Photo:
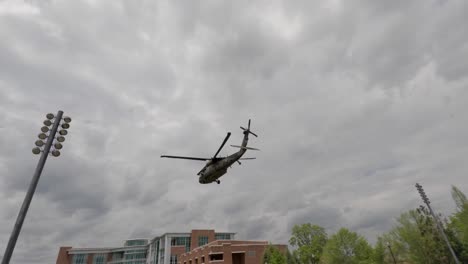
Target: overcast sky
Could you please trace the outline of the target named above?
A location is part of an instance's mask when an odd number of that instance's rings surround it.
[[[153,237],[166,232],[206,228],[237,233],[237,238],[268,240],[287,244],[293,224],[311,223],[321,225],[331,234],[341,227],[347,227],[374,241],[377,235],[390,230],[399,214],[421,204],[413,184],[421,182],[437,211],[449,215],[455,209],[449,193],[452,183],[467,194],[468,74],[468,2],[463,0],[377,1],[242,1],[93,1],[38,1],[0,0],[0,258],[3,253],[38,159],[30,152],[46,113],[62,110],[73,119],[61,157],[50,157],[41,178],[13,255],[12,263],[55,263],[59,246],[87,247],[120,246],[126,238]],[[200,185],[196,174],[204,164],[198,161],[160,159],[161,154],[211,157],[229,131],[233,134],[221,154],[227,155],[237,150],[227,145],[241,143],[240,125],[245,126],[250,117],[256,137],[249,144],[262,150],[244,155],[258,159],[233,166],[218,184]]]

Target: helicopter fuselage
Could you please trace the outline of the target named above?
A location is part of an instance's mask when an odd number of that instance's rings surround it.
[[[247,151],[244,149],[242,149],[237,152],[229,156],[222,158],[217,159],[219,160],[213,161],[208,161],[204,168],[198,173],[199,177],[199,183],[206,184],[215,182],[222,176],[226,173],[228,168],[242,157],[242,155]]]

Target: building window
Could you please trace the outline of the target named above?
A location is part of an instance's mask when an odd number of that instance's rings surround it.
[[[231,238],[231,234],[227,233],[216,233],[215,235],[215,239],[218,240],[230,240]]]
[[[154,246],[155,250],[153,252],[153,264],[158,264],[159,250],[159,239],[158,241],[154,243]]]
[[[177,255],[171,255],[170,260],[170,264],[177,264]]]
[[[93,264],[105,264],[106,262],[106,254],[94,254],[93,259]]]
[[[185,246],[185,250],[186,252],[190,251],[191,243],[191,238],[189,237],[173,237],[171,240],[171,246]]]
[[[208,243],[208,236],[199,236],[198,239],[198,246],[202,246]]]
[[[223,254],[221,253],[217,254],[214,254],[210,255],[210,261],[217,260],[223,260]]]
[[[117,253],[113,253],[112,256],[112,261],[117,261],[122,259],[123,257],[123,252],[115,252]]]
[[[256,256],[256,251],[247,251],[247,256]]]
[[[201,258],[201,262],[202,264],[205,263],[205,257],[203,255]]]
[[[85,254],[75,254],[73,257],[72,263],[75,264],[86,264],[87,262],[87,255]]]
[[[127,240],[125,244],[125,246],[141,246],[146,245],[147,241],[148,240]]]
[[[148,253],[144,250],[126,250],[124,256],[125,254],[125,260],[131,260],[135,261],[137,260],[146,259],[146,253]]]

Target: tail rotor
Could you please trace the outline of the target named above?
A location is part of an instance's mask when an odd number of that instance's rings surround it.
[[[251,134],[256,137],[258,137],[256,134],[250,131],[250,126],[251,120],[249,119],[248,123],[248,127],[247,129],[241,126],[240,128],[244,131],[244,134]]]

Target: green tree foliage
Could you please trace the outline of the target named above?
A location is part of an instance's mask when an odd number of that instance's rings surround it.
[[[458,212],[453,215],[450,219],[450,223],[447,224],[449,231],[448,235],[451,241],[459,242],[457,243],[454,249],[462,262],[468,263],[468,203],[465,196],[459,189],[452,185],[452,196],[457,207]]]
[[[324,229],[316,225],[306,224],[294,226],[290,244],[297,247],[296,251],[287,254],[286,259],[288,264],[314,264],[318,263],[329,264],[339,263],[344,264],[351,263],[368,264],[394,264],[393,255],[396,263],[447,264],[455,263],[445,241],[439,232],[436,221],[425,206],[401,214],[397,220],[397,225],[389,232],[378,237],[373,249],[364,238],[355,233],[343,228],[328,239]],[[465,194],[453,185],[451,192],[457,211],[451,217],[443,219],[440,214],[438,218],[451,246],[461,263],[468,264],[468,200]]]
[[[386,252],[384,243],[382,237],[379,237],[374,248],[373,253],[373,259],[374,263],[379,264],[383,264],[388,262],[385,262],[385,258]]]
[[[429,211],[426,207],[420,206],[419,208],[402,214],[398,219],[398,224],[390,233],[390,235],[393,239],[393,243],[397,249],[404,249],[403,259],[404,258],[412,263],[437,264],[452,263],[452,257],[448,248],[445,242],[437,229],[436,223]],[[444,225],[444,230],[449,238],[452,247],[456,252],[462,250],[459,242],[455,236],[450,234],[454,232],[446,225]]]
[[[292,230],[292,236],[289,241],[291,245],[297,247],[296,253],[298,257],[301,264],[315,264],[319,263],[322,253],[324,247],[327,241],[327,235],[323,227],[316,225],[312,225],[308,222],[307,224],[295,225]]]
[[[300,264],[297,254],[297,252],[295,251],[292,253],[288,250],[286,254],[286,260],[287,264]]]
[[[286,256],[282,253],[281,253],[277,247],[270,245],[269,244],[265,250],[263,257],[263,263],[272,264],[286,264]]]
[[[397,239],[390,233],[377,237],[378,239],[374,249],[373,255],[374,263],[378,264],[397,263],[411,263],[408,259],[408,250],[403,244],[399,243]]]
[[[345,228],[341,228],[336,234],[332,235],[326,244],[324,248],[322,257],[321,262],[325,264],[362,264],[373,263],[373,252],[372,248],[368,243],[365,238],[361,236],[354,232],[352,232]]]
[[[397,243],[408,249],[407,253],[412,263],[425,263],[429,264],[436,263],[439,261],[434,258],[433,250],[435,246],[432,239],[433,235],[433,231],[427,234],[427,229],[428,223],[421,219],[417,211],[413,210],[402,214],[397,221],[398,221],[398,226],[391,232],[397,241]],[[420,228],[421,223],[426,223],[426,228]]]
[[[456,186],[452,186],[452,189],[451,194],[454,201],[456,205],[458,213],[464,210],[465,205],[467,205],[468,203],[468,201],[464,193],[459,190]]]

